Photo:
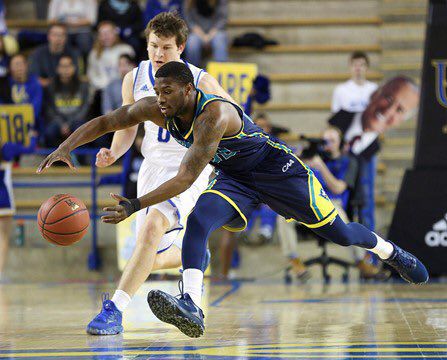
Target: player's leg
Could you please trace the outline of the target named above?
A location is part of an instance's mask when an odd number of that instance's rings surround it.
[[[165,269],[172,269],[181,267],[182,264],[181,259],[181,249],[176,246],[172,246],[168,249],[158,254],[155,258],[154,265],[153,263],[152,271],[160,270]]]
[[[118,285],[117,289],[124,292],[132,297],[140,287],[146,280],[152,271],[155,260],[161,239],[169,229],[170,224],[166,216],[157,209],[150,209],[141,228],[139,229],[135,248],[133,253],[126,265]]]
[[[428,273],[425,267],[416,257],[400,248],[391,242],[383,239],[379,236],[362,225],[357,223],[351,223],[347,224],[337,215],[333,221],[321,226],[312,229],[315,233],[324,238],[343,246],[358,246],[366,249],[378,255],[381,260],[395,268],[406,281],[413,283],[425,283],[428,279]]]
[[[119,333],[123,331],[122,322],[122,313],[128,305],[136,292],[149,276],[153,268],[160,242],[163,237],[170,226],[170,222],[164,214],[157,209],[150,209],[141,226],[138,230],[136,245],[131,257],[125,267],[117,288],[111,300],[105,299],[102,311],[87,325],[87,332],[93,335],[111,335]]]
[[[213,231],[225,225],[230,223],[240,215],[233,205],[226,199],[214,193],[205,192],[199,199],[194,209],[188,218],[185,234],[183,240],[182,257],[183,269],[183,287],[180,299],[174,297],[159,290],[152,290],[148,295],[148,302],[152,311],[160,320],[177,326],[182,332],[191,337],[200,337],[204,332],[203,314],[200,308],[201,302],[203,278],[202,265],[206,256],[207,242],[208,238]]]
[[[9,244],[10,237],[13,223],[13,216],[4,216],[0,218],[0,280],[2,279],[2,275],[6,261]]]

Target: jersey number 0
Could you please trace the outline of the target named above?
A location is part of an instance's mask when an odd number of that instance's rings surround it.
[[[158,141],[160,142],[164,142],[165,143],[169,142],[170,138],[170,134],[167,130],[162,128],[163,127],[159,127],[158,137]]]

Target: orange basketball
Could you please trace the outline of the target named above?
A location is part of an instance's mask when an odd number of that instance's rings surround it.
[[[88,230],[90,219],[88,211],[85,205],[82,201],[71,195],[67,194],[59,194],[53,196],[42,204],[38,212],[38,223],[39,229],[43,237],[48,241],[54,244],[62,246],[68,246],[82,239]]]

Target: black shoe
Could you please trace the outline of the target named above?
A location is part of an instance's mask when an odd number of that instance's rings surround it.
[[[197,338],[203,335],[205,327],[203,322],[204,316],[202,310],[194,303],[190,296],[181,289],[181,293],[179,298],[170,295],[160,290],[153,290],[148,293],[147,300],[152,311],[157,318],[162,321],[173,325],[186,335],[193,338]],[[178,284],[182,284],[181,280]]]

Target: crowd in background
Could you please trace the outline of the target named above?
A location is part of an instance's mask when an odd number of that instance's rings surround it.
[[[227,12],[227,0],[148,0],[142,9],[137,1],[127,0],[103,0],[98,2],[89,0],[50,0],[46,10],[49,27],[45,32],[24,30],[19,32],[16,39],[12,38],[6,26],[4,0],[0,0],[0,104],[32,104],[35,116],[35,126],[41,146],[55,147],[87,120],[112,110],[121,105],[121,85],[124,75],[138,64],[140,60],[147,59],[146,40],[143,33],[148,22],[159,13],[165,11],[178,11],[188,23],[190,34],[184,55],[185,60],[199,66],[203,64],[204,57],[218,61],[226,61],[229,56],[226,31]],[[94,146],[106,146],[109,139],[105,138],[95,142]],[[12,41],[16,46],[7,46]]]
[[[181,14],[188,23],[190,32],[183,57],[196,66],[204,66],[204,55],[215,61],[228,61],[228,37],[225,30],[228,16],[227,0],[148,0],[143,10],[136,1],[126,0],[51,0],[47,10],[47,19],[51,24],[45,33],[25,31],[19,32],[17,40],[11,37],[6,26],[4,2],[0,0],[0,104],[32,104],[35,116],[35,129],[41,146],[56,147],[77,128],[89,119],[111,111],[122,105],[121,88],[124,76],[142,60],[147,58],[147,45],[143,32],[148,22],[160,12],[175,11]],[[411,80],[402,77],[380,88],[365,78],[370,61],[365,53],[354,52],[349,60],[351,78],[336,87],[332,98],[330,127],[321,130],[327,158],[318,154],[304,160],[313,171],[346,221],[355,217],[369,229],[374,230],[374,179],[376,171],[376,155],[379,149],[379,135],[402,121],[405,116],[415,108],[417,102],[408,91],[414,84]],[[249,233],[257,217],[262,219],[259,234],[264,243],[270,241],[277,225],[280,237],[287,242],[282,246],[297,277],[304,277],[308,271],[300,259],[296,246],[297,242],[284,222],[276,220],[276,214],[265,205],[256,211],[248,228]],[[265,102],[269,98],[268,79],[258,75],[245,110],[250,111],[253,102]],[[235,237],[225,233],[222,243],[223,276],[228,276]],[[254,118],[258,125],[273,136],[288,135],[288,130],[271,126],[267,114],[257,114]],[[379,272],[374,261],[365,262],[363,255],[353,254],[354,258],[365,275],[373,277]],[[93,146],[110,146],[110,139],[106,137],[96,141]],[[405,108],[398,108],[402,102],[399,97],[406,95]]]

